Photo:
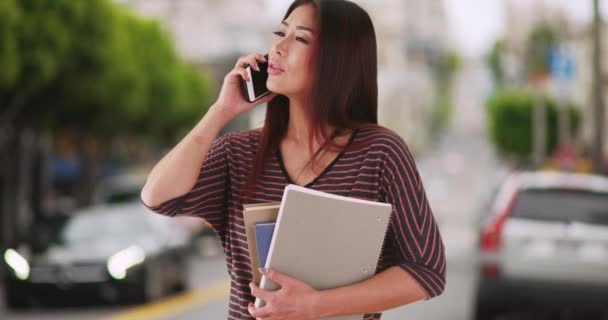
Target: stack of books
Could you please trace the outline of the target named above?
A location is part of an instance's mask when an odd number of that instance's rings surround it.
[[[285,188],[281,202],[250,204],[245,205],[243,213],[254,282],[264,290],[273,291],[280,289],[278,285],[259,273],[258,267],[270,268],[306,283],[319,291],[353,284],[371,278],[375,273],[391,215],[392,208],[390,204],[336,195],[291,184]],[[325,318],[335,320],[350,320],[361,319],[363,315]],[[265,304],[262,300],[256,299],[255,304],[258,308]]]

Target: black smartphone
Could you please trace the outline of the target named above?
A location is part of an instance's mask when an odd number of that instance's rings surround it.
[[[246,64],[245,69],[249,77],[250,81],[245,81],[241,76],[241,90],[246,100],[250,102],[253,102],[268,94],[270,91],[266,88],[266,83],[268,76],[267,70],[268,66],[268,56],[267,53],[264,57],[266,60],[266,62],[258,61],[258,64],[260,71],[257,71],[250,66]]]

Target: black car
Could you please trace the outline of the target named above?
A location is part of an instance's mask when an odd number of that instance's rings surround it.
[[[97,296],[112,302],[135,301],[143,302],[158,299],[172,291],[179,291],[185,287],[187,248],[189,241],[189,235],[176,227],[170,218],[152,214],[142,205],[138,203],[128,204],[98,205],[74,212],[66,221],[47,232],[42,241],[35,236],[15,247],[7,249],[3,254],[3,262],[8,271],[5,276],[4,283],[6,304],[10,308],[24,308],[33,300],[39,301],[51,297],[86,297]]]

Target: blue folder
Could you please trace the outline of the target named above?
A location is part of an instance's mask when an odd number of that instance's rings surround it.
[[[265,265],[269,250],[276,223],[274,222],[259,222],[255,224],[255,233],[258,257],[260,267],[264,267]]]

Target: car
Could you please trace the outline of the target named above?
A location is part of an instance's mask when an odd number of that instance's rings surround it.
[[[49,297],[61,297],[96,296],[111,302],[140,302],[157,300],[169,293],[181,291],[186,287],[188,248],[188,235],[171,226],[172,219],[151,213],[141,204],[128,203],[124,204],[97,205],[76,210],[60,224],[56,224],[42,239],[36,235],[24,240],[18,245],[3,252],[3,263],[8,270],[5,274],[4,284],[6,305],[13,309],[26,308],[33,301],[43,301]]]
[[[138,203],[142,204],[140,194],[148,175],[136,172],[129,172],[105,177],[95,191],[94,202],[100,204]],[[174,218],[177,223],[175,225],[190,233],[193,241],[200,236],[215,235],[210,224],[201,218],[195,217],[180,216]]]
[[[122,203],[135,202],[139,201],[141,190],[146,180],[146,175],[138,173],[124,173],[103,177],[95,191],[95,203]]]
[[[525,171],[514,173],[507,178],[497,191],[491,204],[481,216],[479,228],[479,243],[476,265],[478,276],[475,295],[474,318],[478,320],[492,319],[504,313],[526,310],[561,310],[568,308],[605,313],[608,294],[608,178],[595,175],[559,172],[545,172]]]

